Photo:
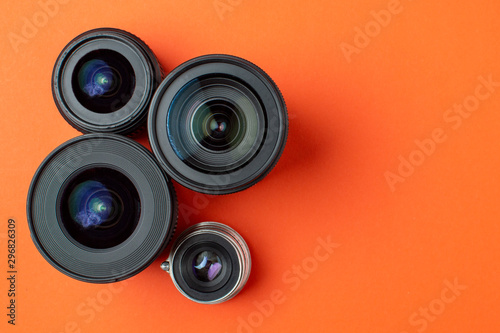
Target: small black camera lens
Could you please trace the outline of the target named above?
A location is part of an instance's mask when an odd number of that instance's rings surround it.
[[[279,89],[267,74],[255,65],[243,59],[227,55],[207,55],[190,60],[174,69],[165,79],[157,90],[151,104],[148,124],[149,138],[153,151],[163,167],[179,183],[193,190],[210,194],[225,194],[240,191],[253,185],[263,178],[276,164],[285,146],[288,128],[288,123],[285,103]]]
[[[73,39],[61,52],[55,64],[52,79],[52,89],[55,102],[60,112],[67,121],[78,130],[84,133],[112,133],[128,135],[132,133],[145,125],[149,105],[155,90],[161,81],[162,75],[161,68],[155,56],[146,44],[137,37],[123,30],[107,28],[102,28],[86,32]]]
[[[184,296],[198,303],[209,304],[221,303],[230,299],[240,292],[246,283],[250,274],[251,266],[251,256],[247,245],[243,238],[234,230],[226,225],[215,222],[203,222],[189,228],[181,234],[174,244],[168,259],[162,264],[162,268],[169,273],[176,287]]]
[[[82,281],[99,283],[119,281],[131,277],[146,268],[165,248],[175,229],[177,214],[175,192],[169,180],[150,152],[137,143],[125,137],[112,134],[89,134],[72,139],[54,150],[41,164],[34,176],[29,190],[27,202],[27,216],[32,238],[39,251],[51,265],[67,275]]]

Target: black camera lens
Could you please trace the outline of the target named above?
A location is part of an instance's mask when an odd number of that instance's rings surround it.
[[[211,304],[219,303],[229,300],[239,293],[247,281],[251,270],[251,259],[249,249],[243,238],[234,230],[224,224],[213,222],[203,222],[189,228],[181,234],[174,244],[168,259],[161,267],[169,273],[177,289],[188,298],[198,303]]]
[[[162,75],[160,66],[153,53],[145,43],[135,36],[122,30],[107,28],[102,28],[86,32],[73,39],[63,50],[55,63],[52,79],[52,89],[55,102],[60,112],[69,123],[78,130],[84,133],[91,133],[95,132],[104,133],[131,134],[145,124],[148,108],[154,92],[161,81]]]
[[[70,140],[54,150],[42,163],[35,174],[30,187],[27,202],[27,216],[32,238],[39,251],[51,265],[67,275],[79,280],[98,283],[119,281],[132,276],[146,268],[164,249],[175,229],[177,214],[175,193],[171,184],[153,156],[142,146],[128,138],[111,134],[89,134]]]
[[[154,153],[167,172],[179,183],[193,190],[210,194],[225,194],[239,191],[251,186],[263,178],[276,164],[285,146],[288,124],[285,103],[279,90],[269,76],[254,64],[237,57],[225,55],[208,55],[193,59],[179,66],[168,75],[157,90],[151,104],[148,125],[150,142]]]

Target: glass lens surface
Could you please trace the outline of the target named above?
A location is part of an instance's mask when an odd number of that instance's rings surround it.
[[[140,200],[138,192],[132,182],[119,171],[107,168],[93,168],[84,171],[75,176],[64,186],[59,206],[59,213],[63,227],[74,240],[83,245],[94,248],[107,248],[115,246],[126,240],[133,232],[137,226],[140,216]]]
[[[211,151],[223,151],[235,146],[240,143],[245,131],[245,127],[240,120],[241,115],[236,108],[228,102],[213,100],[204,103],[196,110],[191,123],[191,128],[193,136],[200,145]]]
[[[169,108],[167,119],[167,130],[169,141],[176,155],[187,165],[205,173],[220,173],[229,172],[238,168],[250,161],[259,149],[265,135],[266,122],[261,103],[249,87],[235,78],[223,76],[202,76],[188,82],[175,96]]]
[[[135,89],[135,74],[131,64],[124,56],[117,52],[110,50],[103,49],[93,51],[87,54],[79,60],[73,72],[72,79],[72,89],[78,101],[86,108],[97,113],[110,113],[118,110],[124,106],[131,98]]]
[[[193,263],[193,271],[196,277],[199,281],[206,282],[211,282],[220,275],[223,266],[220,258],[215,252],[211,251],[204,251],[195,256]]]

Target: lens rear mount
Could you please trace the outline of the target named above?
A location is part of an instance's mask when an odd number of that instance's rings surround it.
[[[69,43],[60,54],[55,64],[52,76],[52,89],[54,100],[61,114],[67,122],[82,133],[110,133],[130,135],[145,125],[148,108],[155,90],[162,80],[162,70],[154,54],[144,42],[134,35],[122,30],[109,28],[102,28],[88,31],[78,36]]]

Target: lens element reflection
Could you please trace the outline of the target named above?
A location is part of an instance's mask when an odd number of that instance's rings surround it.
[[[111,96],[117,93],[117,89],[121,84],[121,78],[117,70],[109,66],[105,61],[98,59],[93,59],[83,64],[83,65],[78,74],[79,87],[90,97],[105,96]]]
[[[219,257],[215,252],[207,251],[203,251],[196,256],[193,263],[193,267],[194,273],[199,280],[204,282],[208,282],[212,281],[219,276],[222,269],[221,259]]]
[[[75,187],[69,198],[69,210],[71,218],[85,229],[101,226],[111,226],[117,219],[115,218],[123,212],[123,206],[116,194],[108,190],[101,182],[90,180],[82,183]]]
[[[76,65],[72,75],[72,89],[79,103],[90,111],[103,114],[114,112],[125,106],[131,99],[136,87],[136,78],[134,70],[130,62],[121,54],[112,50],[107,50],[103,49],[90,52],[81,58]]]

